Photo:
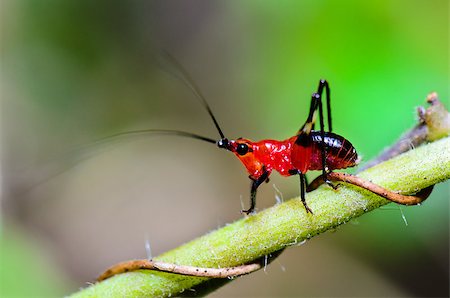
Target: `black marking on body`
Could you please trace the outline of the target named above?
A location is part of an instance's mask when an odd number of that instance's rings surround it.
[[[311,135],[309,134],[304,133],[300,133],[297,138],[295,142],[295,144],[305,147],[309,146],[311,143]]]

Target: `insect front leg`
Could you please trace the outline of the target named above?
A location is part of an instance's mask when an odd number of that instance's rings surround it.
[[[251,185],[250,198],[250,208],[247,210],[241,210],[241,213],[246,213],[247,215],[254,212],[255,207],[256,203],[256,197],[257,189],[263,182],[267,181],[269,176],[270,172],[265,170],[262,175],[258,178],[256,179],[250,178],[252,181]]]

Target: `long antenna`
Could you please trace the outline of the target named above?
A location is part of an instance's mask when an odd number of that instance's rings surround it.
[[[216,140],[193,133],[183,131],[173,130],[151,129],[144,129],[140,130],[135,130],[117,133],[97,140],[95,143],[100,143],[123,136],[138,135],[148,134],[153,135],[173,135],[185,137],[192,138],[211,143],[215,144]]]
[[[76,152],[81,152],[106,143],[120,137],[146,135],[172,135],[191,138],[214,144],[216,144],[216,140],[211,138],[188,132],[175,130],[149,129],[143,129],[141,130],[136,130],[118,133],[101,138],[87,145],[82,146],[68,154],[50,161],[51,162],[55,160],[66,160]],[[181,80],[186,86],[190,88],[196,97],[198,98],[209,114],[215,125],[222,139],[226,138],[225,137],[214,115],[205,98],[193,81],[187,72],[178,61],[167,52],[161,49],[161,56],[174,67],[175,72],[170,72],[170,74]],[[25,193],[47,181],[63,173],[73,166],[73,164],[65,168],[50,175],[46,175],[45,179],[38,181],[27,187],[23,192]],[[82,158],[75,162],[75,164],[86,158]],[[168,71],[166,67],[162,69]]]
[[[61,156],[45,161],[49,165],[57,162],[58,164],[65,163],[65,166],[53,170],[49,173],[45,174],[43,179],[38,179],[31,184],[23,188],[19,193],[20,194],[26,193],[38,186],[54,178],[65,172],[80,162],[89,158],[96,154],[91,152],[99,147],[109,143],[121,137],[127,137],[145,135],[174,135],[184,137],[192,138],[214,144],[216,144],[216,140],[193,133],[175,130],[144,129],[140,130],[135,130],[113,134],[102,138],[73,150]],[[86,151],[91,154],[87,156]]]
[[[205,98],[198,87],[191,78],[187,71],[183,67],[176,59],[165,50],[161,50],[163,57],[175,67],[175,70],[179,73],[171,73],[187,85],[186,86],[190,88],[194,94],[198,98],[209,114],[220,135],[223,140],[225,137],[212,111]]]

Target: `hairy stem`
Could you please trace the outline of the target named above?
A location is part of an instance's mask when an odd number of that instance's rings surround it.
[[[333,228],[389,202],[385,199],[353,185],[342,185],[337,191],[325,186],[307,194],[311,209],[315,211],[314,215],[307,214],[299,198],[276,205],[257,214],[244,218],[159,256],[155,260],[176,264],[210,268],[231,267],[247,263],[314,236]],[[450,178],[450,137],[423,146],[380,164],[358,174],[361,177],[391,190],[404,194],[413,194],[425,188]],[[75,297],[111,296],[124,297],[134,297],[151,296],[166,297],[178,295],[201,284],[211,282],[208,278],[186,276],[154,271],[142,270],[118,275],[89,287],[73,295]]]

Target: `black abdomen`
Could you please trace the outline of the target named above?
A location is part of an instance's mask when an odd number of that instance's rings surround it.
[[[325,132],[324,135],[324,139],[326,151],[326,165],[329,170],[338,169],[343,169],[349,167],[356,166],[358,157],[356,150],[350,142],[343,137],[333,133]],[[312,145],[313,146],[312,153],[312,158],[310,168],[310,170],[322,170],[322,155],[321,150],[323,143],[321,133],[320,131],[311,131]]]

